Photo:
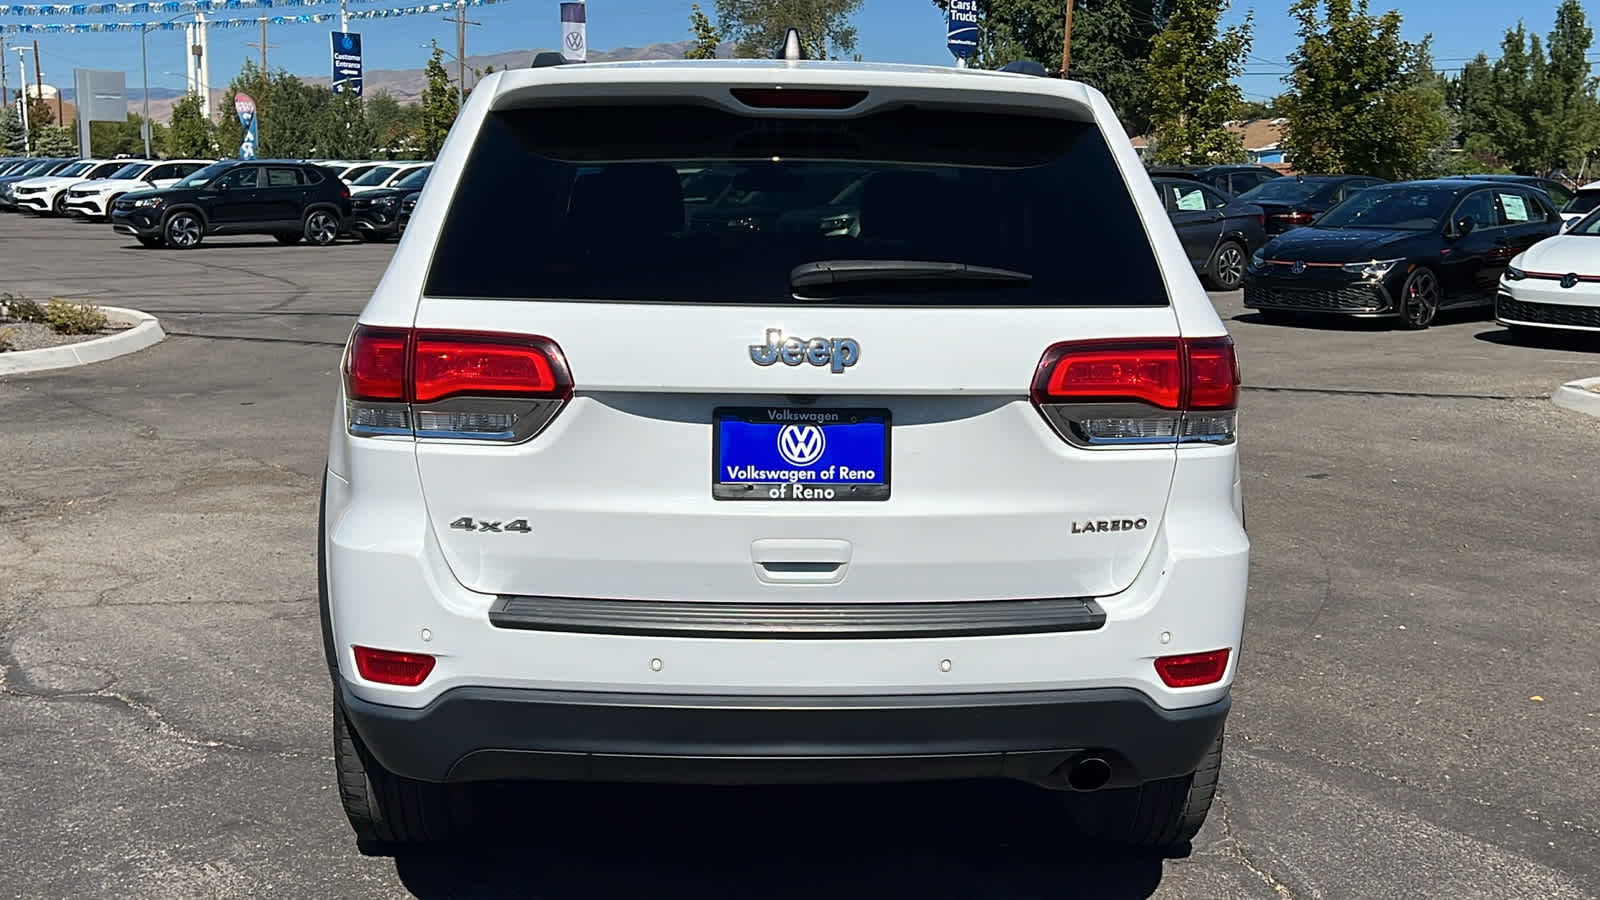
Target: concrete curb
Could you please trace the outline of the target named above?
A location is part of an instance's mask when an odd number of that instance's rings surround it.
[[[0,375],[13,375],[78,366],[102,361],[132,353],[164,340],[166,336],[155,317],[138,310],[113,307],[101,307],[110,323],[133,326],[121,332],[73,344],[23,351],[0,353]]]
[[[1554,392],[1551,399],[1559,406],[1600,418],[1600,376],[1575,381],[1564,384]]]

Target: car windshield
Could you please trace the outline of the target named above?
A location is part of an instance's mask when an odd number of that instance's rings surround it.
[[[1582,191],[1576,194],[1562,209],[1562,213],[1575,214],[1586,214],[1600,207],[1600,189],[1591,191]]]
[[[1448,211],[1455,198],[1455,192],[1449,189],[1402,186],[1368,188],[1328,212],[1316,223],[1319,228],[1367,228],[1426,231],[1438,228],[1442,218]]]
[[[130,163],[116,170],[106,177],[112,179],[136,179],[146,170],[150,167],[150,163]]]
[[[1302,181],[1288,177],[1267,181],[1239,195],[1239,199],[1248,202],[1264,201],[1279,203],[1295,203],[1308,199],[1327,186],[1327,182]]]
[[[96,164],[92,162],[81,161],[67,166],[57,172],[58,176],[68,177],[81,174],[89,170]]]
[[[400,167],[390,166],[380,166],[370,170],[351,183],[354,186],[374,186],[381,185],[398,171]]]
[[[173,185],[174,188],[191,188],[206,184],[211,180],[225,172],[233,166],[232,162],[224,161],[209,165],[196,171],[185,177]]]
[[[44,174],[50,171],[58,165],[58,161],[51,160],[37,162],[20,171],[16,174],[27,175],[37,175]]]
[[[431,170],[431,167],[427,167],[409,173],[395,182],[393,186],[397,188],[419,189],[423,187]]]
[[[750,117],[701,106],[645,105],[514,109],[490,113],[476,139],[440,230],[425,289],[430,296],[518,300],[542,299],[735,305],[812,303],[821,294],[849,302],[879,305],[1049,307],[1166,306],[1167,290],[1131,192],[1098,128],[1091,123],[978,110],[901,109],[852,118]]]
[[[1590,236],[1600,236],[1600,210],[1590,212],[1586,217],[1575,222],[1565,234],[1569,235]]]

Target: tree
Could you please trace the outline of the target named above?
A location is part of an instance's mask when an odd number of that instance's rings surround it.
[[[1155,37],[1146,67],[1148,106],[1154,129],[1152,147],[1154,159],[1162,163],[1189,163],[1243,162],[1246,158],[1240,137],[1222,126],[1243,98],[1233,79],[1240,75],[1252,42],[1251,16],[1242,24],[1218,32],[1219,19],[1226,6],[1207,0],[1175,0],[1165,28]]]
[[[442,51],[435,42],[425,71],[426,83],[422,98],[422,119],[418,137],[421,151],[427,159],[435,159],[458,113],[457,94],[442,63]]]
[[[121,122],[93,121],[89,123],[91,156],[105,158],[115,157],[119,154],[143,155],[144,149],[141,127],[143,120],[138,114],[130,113]],[[152,133],[152,148],[161,146],[161,136],[159,131]]]
[[[38,156],[57,157],[77,157],[79,147],[75,129],[51,123],[34,130],[33,153]]]
[[[691,8],[690,21],[690,29],[694,36],[693,44],[684,53],[685,59],[716,59],[721,38],[719,30],[704,13],[698,3],[694,3]]]
[[[779,48],[787,30],[792,27],[798,29],[807,58],[817,59],[853,53],[856,47],[857,29],[849,23],[850,18],[862,6],[862,0],[717,0],[717,14],[722,33],[735,43],[735,55],[744,58],[770,57]]]
[[[421,107],[415,104],[402,106],[387,92],[379,91],[367,99],[365,106],[365,118],[373,136],[374,155],[390,158],[402,157],[414,152],[419,142],[417,137],[421,122]]]
[[[1069,76],[1101,90],[1129,133],[1143,133],[1151,125],[1146,107],[1144,62],[1150,55],[1152,38],[1161,30],[1163,13],[1169,0],[1088,0],[1075,4]],[[1065,5],[1057,0],[978,0],[980,30],[975,65],[991,69],[1021,59],[1038,61],[1053,75],[1060,75]],[[949,0],[933,0],[936,6],[947,10]]]
[[[1416,44],[1400,39],[1401,15],[1392,10],[1378,17],[1368,13],[1368,0],[1296,0],[1290,13],[1299,23],[1300,46],[1291,55],[1290,91],[1282,99],[1287,125],[1284,143],[1290,159],[1301,171],[1366,174],[1399,180],[1418,172],[1431,151],[1447,138],[1447,124],[1440,114],[1443,96],[1435,96],[1427,38]]]
[[[215,155],[218,150],[214,126],[202,113],[199,94],[189,93],[176,103],[172,111],[165,147],[168,156],[174,158],[205,158]]]
[[[1534,86],[1533,122],[1537,131],[1543,138],[1531,163],[1533,171],[1543,173],[1568,166],[1576,167],[1600,145],[1600,104],[1596,98],[1596,80],[1591,77],[1588,54],[1593,42],[1594,33],[1578,0],[1564,0],[1557,11],[1556,20],[1547,42],[1547,61],[1541,82]]]
[[[373,129],[368,122],[362,100],[351,91],[334,95],[325,115],[320,117],[316,137],[317,155],[328,158],[344,158],[359,159],[371,157],[375,141]]]
[[[15,105],[7,103],[0,113],[0,153],[15,156],[22,156],[25,151],[25,133],[20,116]]]

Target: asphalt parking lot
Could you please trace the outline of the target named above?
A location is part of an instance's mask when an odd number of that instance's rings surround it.
[[[838,790],[570,788],[496,791],[487,832],[473,845],[399,857],[362,855],[342,818],[331,773],[329,688],[318,648],[314,564],[316,501],[340,346],[394,246],[281,247],[268,240],[216,239],[191,252],[145,251],[105,226],[0,215],[0,290],[136,307],[159,315],[172,338],[135,355],[76,370],[0,379],[0,897],[754,897],[1575,898],[1600,896],[1600,689],[1593,675],[1600,629],[1597,461],[1600,421],[1557,408],[1543,397],[1563,381],[1600,373],[1600,343],[1514,344],[1489,320],[1455,318],[1421,334],[1376,327],[1270,327],[1243,313],[1236,295],[1215,298],[1238,342],[1246,385],[1241,430],[1253,562],[1251,603],[1218,807],[1186,858],[1157,860],[1109,856],[1063,829],[1049,795],[1004,785],[944,785]]]

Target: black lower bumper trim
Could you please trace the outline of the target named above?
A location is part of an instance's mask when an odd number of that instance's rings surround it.
[[[1092,598],[882,603],[731,603],[502,596],[490,607],[489,620],[495,627],[544,631],[687,637],[771,637],[787,639],[920,638],[1090,631],[1103,627],[1107,615]]]
[[[967,778],[1012,778],[1062,788],[1062,765],[1085,752],[1108,760],[1113,770],[1112,787],[1192,773],[1224,725],[1231,701],[1227,697],[1203,707],[1164,710],[1139,691],[1123,688],[974,694],[804,697],[760,697],[597,693],[473,687],[451,689],[420,710],[361,701],[343,684],[342,702],[353,726],[379,763],[394,773],[424,781],[553,780],[734,784],[910,781]]]

